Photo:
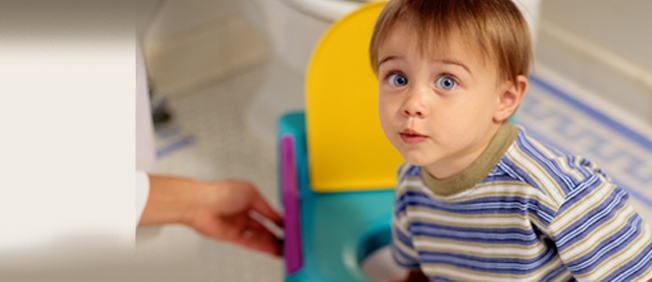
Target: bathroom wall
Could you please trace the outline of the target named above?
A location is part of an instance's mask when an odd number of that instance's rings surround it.
[[[608,102],[626,111],[652,125],[652,39],[652,16],[652,1],[642,1],[628,0],[624,1],[566,0],[543,0],[541,8],[541,19],[536,56],[538,62],[542,63],[604,98]]]
[[[174,0],[165,0],[158,6],[142,40],[151,86],[155,92],[163,96],[177,95],[238,73],[252,65],[257,64],[266,59],[267,54],[263,37],[256,27],[244,14],[238,1],[224,0],[196,0],[192,1]]]
[[[609,102],[652,125],[652,52],[648,52],[652,44],[652,33],[648,30],[652,23],[652,1],[639,1],[543,0],[540,7],[541,21],[539,27],[536,54],[537,61],[549,67],[582,86],[600,95]],[[151,79],[152,88],[163,96],[179,94],[186,90],[199,87],[228,76],[261,62],[270,56],[263,30],[264,20],[258,16],[244,15],[252,9],[242,9],[243,5],[255,6],[258,10],[270,5],[252,5],[252,1],[206,0],[185,1],[179,0],[158,0],[159,5],[149,5],[157,9],[142,40]]]

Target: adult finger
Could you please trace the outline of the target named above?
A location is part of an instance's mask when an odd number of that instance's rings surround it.
[[[254,198],[252,201],[252,209],[264,217],[274,222],[277,226],[282,227],[283,225],[283,219],[281,215],[277,211],[271,207],[267,201],[256,191]]]
[[[261,226],[254,226],[252,225],[245,229],[242,233],[241,237],[235,243],[247,248],[269,254],[276,257],[281,257],[281,244],[279,240],[267,229]]]

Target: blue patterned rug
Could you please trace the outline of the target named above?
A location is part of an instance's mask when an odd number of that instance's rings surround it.
[[[594,103],[590,101],[601,100],[594,95],[554,76],[548,70],[531,76],[529,90],[522,102],[516,116],[518,123],[525,128],[528,134],[557,148],[566,153],[582,156],[597,164],[620,186],[628,190],[632,202],[648,223],[652,223],[652,137],[652,130],[630,116],[610,107],[608,103]]]

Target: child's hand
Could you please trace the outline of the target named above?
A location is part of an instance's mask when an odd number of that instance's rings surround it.
[[[405,280],[395,281],[392,282],[428,282],[430,281],[421,270],[412,270],[408,275]]]

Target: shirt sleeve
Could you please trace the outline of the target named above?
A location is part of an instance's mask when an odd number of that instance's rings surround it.
[[[402,186],[399,184],[403,181],[405,173],[409,170],[410,165],[404,164],[399,168],[397,177],[398,181],[396,192],[394,211],[392,218],[392,234],[391,249],[394,260],[401,266],[409,268],[418,268],[420,266],[417,253],[412,242],[412,237],[409,231],[409,225],[406,214],[406,209],[407,205],[406,196],[403,192],[404,190],[397,188]]]
[[[392,240],[391,247],[392,255],[397,264],[404,267],[411,268],[419,268],[419,262],[418,258],[417,253],[414,248],[412,243],[411,236],[405,232],[404,226],[398,222],[400,221],[395,217],[394,216],[392,224]]]
[[[629,201],[627,192],[601,175],[595,174],[588,178],[573,189],[562,204],[557,214],[550,224],[549,229],[550,235],[564,264],[578,281],[648,281],[652,276],[652,232],[649,225],[638,215]]]
[[[143,171],[137,171],[136,174],[136,192],[135,190],[136,196],[136,226],[138,225],[148,199],[150,187],[149,178],[147,173]]]

